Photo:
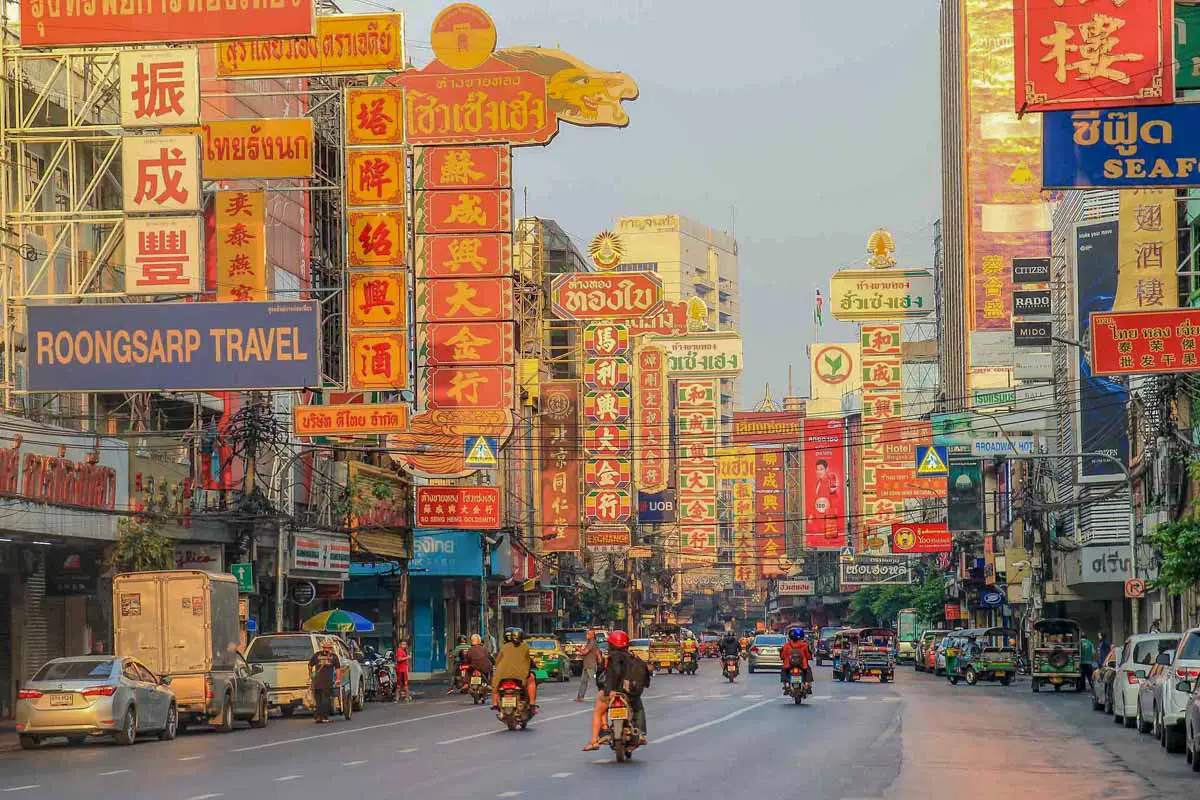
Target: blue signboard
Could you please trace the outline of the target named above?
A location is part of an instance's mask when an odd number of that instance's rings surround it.
[[[213,303],[173,303],[35,306],[28,307],[28,389],[32,391],[99,391],[292,389],[319,385],[320,342],[317,302]]]
[[[479,532],[444,529],[419,529],[414,532],[414,556],[409,565],[411,572],[426,576],[451,577],[479,577],[482,564],[482,537]],[[499,548],[495,548],[491,554],[491,572],[494,577],[508,577],[511,573],[511,551],[506,537]]]
[[[1047,112],[1043,114],[1043,187],[1059,189],[1095,187],[1179,187],[1200,186],[1200,104],[1171,105],[1082,111]]]
[[[674,490],[669,489],[656,493],[639,493],[637,518],[639,523],[648,524],[663,524],[676,522],[677,502]]]

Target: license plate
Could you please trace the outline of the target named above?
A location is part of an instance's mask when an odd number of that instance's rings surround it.
[[[620,720],[628,719],[628,708],[611,708],[608,715],[610,720],[622,719]]]
[[[49,704],[54,707],[68,707],[73,705],[73,695],[68,693],[64,693],[62,694],[51,694],[49,697]]]
[[[510,696],[501,699],[501,708],[515,708],[517,704],[517,698]]]
[[[792,685],[802,685],[803,681],[802,676],[792,676],[790,680]]]
[[[478,685],[482,685],[482,678],[479,676],[475,676],[470,679],[470,684],[473,686]]]
[[[1051,683],[1054,684],[1059,684],[1062,682],[1062,678],[1057,676],[1051,678]]]
[[[873,669],[869,671],[869,674],[874,675],[879,675],[881,671],[877,669]]]

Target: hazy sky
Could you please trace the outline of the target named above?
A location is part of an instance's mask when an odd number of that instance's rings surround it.
[[[564,126],[549,147],[516,150],[514,186],[527,188],[529,214],[554,218],[582,244],[620,215],[676,212],[721,229],[733,226],[739,243],[746,361],[742,404],[756,404],[768,380],[777,399],[786,387],[789,362],[794,365],[798,392],[807,393],[806,344],[812,339],[811,303],[817,286],[828,296],[828,276],[835,268],[864,264],[867,236],[878,226],[888,227],[896,237],[898,261],[904,266],[931,266],[933,224],[938,215],[938,79],[937,0],[742,0],[477,0],[497,22],[499,46],[532,45],[559,47],[600,69],[626,71],[639,83],[641,98],[626,105],[632,121],[624,130]],[[410,0],[405,6],[409,58],[419,67],[430,61],[429,24],[446,1]],[[849,339],[853,329],[832,322],[827,312],[824,340]],[[346,1],[343,10],[363,13],[394,5]]]

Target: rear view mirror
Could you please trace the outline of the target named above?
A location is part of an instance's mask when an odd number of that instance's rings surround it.
[[[1176,690],[1185,693],[1190,694],[1192,691],[1192,686],[1190,682],[1186,680],[1179,680],[1175,686]]]
[[[1137,669],[1134,673],[1136,678],[1143,680],[1147,679],[1147,671],[1144,669]]]
[[[1157,657],[1155,663],[1157,665],[1170,666],[1173,659],[1173,653],[1169,651],[1163,651]]]
[[[261,664],[254,664],[250,666],[250,674],[259,674],[263,673],[264,669]]]
[[[165,676],[160,676],[159,680],[160,684],[165,686],[171,684],[172,680],[171,676],[167,675],[163,675]]]

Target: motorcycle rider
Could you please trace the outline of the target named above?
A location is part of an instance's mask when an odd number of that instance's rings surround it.
[[[462,688],[460,681],[462,674],[458,669],[459,665],[465,662],[465,656],[470,647],[467,635],[459,635],[455,648],[450,653],[450,662],[453,666],[454,672],[450,687],[447,692],[448,695]]]
[[[490,685],[493,668],[493,662],[479,634],[472,634],[470,648],[466,652],[465,658],[471,669],[479,671],[483,677],[485,684]]]
[[[789,630],[788,639],[781,651],[781,679],[786,694],[790,673],[792,656],[797,656],[800,660],[800,666],[807,688],[811,688],[812,680],[812,674],[810,667],[811,653],[805,637],[805,630],[801,627],[794,627]]]
[[[607,638],[609,649],[604,682],[604,689],[598,693],[593,715],[591,738],[583,751],[596,751],[600,744],[600,733],[605,721],[605,715],[615,692],[625,693],[634,716],[635,725],[641,733],[640,745],[647,745],[647,726],[644,705],[641,698],[642,692],[650,686],[651,672],[644,661],[629,651],[629,636],[625,631],[617,630],[610,633]]]
[[[534,666],[528,644],[524,642],[523,631],[519,628],[512,627],[506,629],[504,635],[505,642],[498,653],[493,672],[493,710],[499,710],[499,686],[502,681],[511,679],[521,682],[525,689],[530,707],[531,716],[537,713],[536,696],[537,692],[536,681],[532,674]]]
[[[723,661],[725,656],[731,656],[736,657],[740,656],[741,650],[740,642],[734,636],[732,632],[727,632],[720,642],[719,645],[720,654]]]

